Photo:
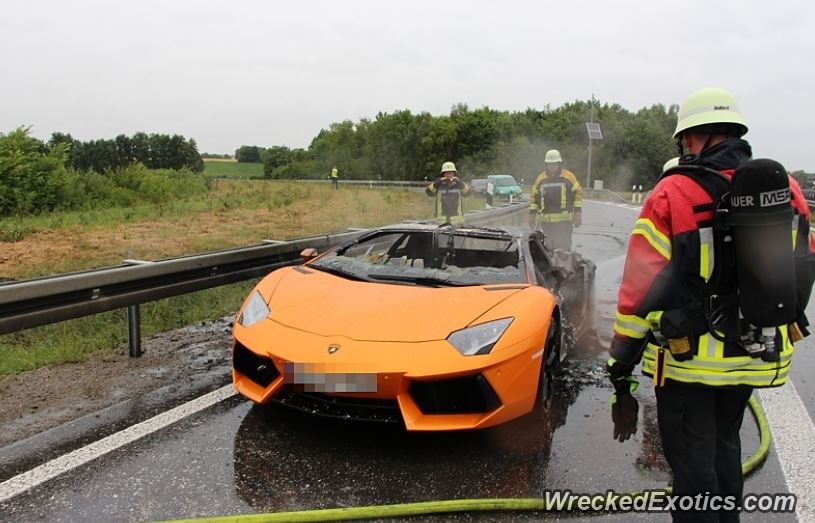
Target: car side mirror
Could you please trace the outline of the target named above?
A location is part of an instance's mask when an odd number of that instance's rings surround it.
[[[300,253],[300,257],[304,259],[304,261],[308,261],[317,257],[319,253],[318,253],[317,249],[313,248],[305,248],[307,249],[303,249]]]

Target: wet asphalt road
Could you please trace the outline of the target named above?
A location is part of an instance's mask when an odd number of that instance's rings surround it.
[[[653,393],[645,377],[640,377],[640,431],[626,443],[614,442],[607,400],[611,391],[602,378],[604,355],[580,350],[567,365],[549,408],[500,427],[477,432],[445,434],[410,434],[397,427],[319,419],[276,407],[256,407],[234,396],[212,407],[73,470],[0,505],[0,521],[145,521],[201,516],[338,507],[463,498],[540,497],[546,489],[567,489],[583,493],[663,487],[670,478],[656,429]],[[575,248],[597,263],[597,331],[605,341],[609,338],[627,238],[637,212],[617,206],[587,202],[583,226],[575,232]],[[800,343],[793,380],[811,418],[815,393],[813,342]],[[777,456],[772,453],[766,463],[747,480],[746,492],[788,492]],[[489,513],[424,517],[418,521],[524,521],[545,518],[541,513]],[[746,416],[743,431],[743,454],[750,455],[759,443],[754,422]],[[569,518],[575,520],[670,520],[666,515],[624,515]],[[795,515],[744,514],[743,521],[791,521]]]

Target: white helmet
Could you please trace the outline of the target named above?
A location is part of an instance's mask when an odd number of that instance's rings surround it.
[[[448,162],[444,162],[441,169],[441,173],[448,172],[457,172],[457,170],[454,163],[450,161],[446,161]]]
[[[552,149],[546,152],[544,163],[560,163],[563,161],[561,155],[559,151],[554,149]]]
[[[739,129],[740,137],[748,131],[747,123],[741,115],[734,95],[723,88],[707,87],[696,91],[690,94],[680,106],[674,139],[684,131],[699,126],[711,124],[731,124]]]

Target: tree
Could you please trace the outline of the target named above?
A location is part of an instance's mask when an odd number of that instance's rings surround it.
[[[288,164],[292,162],[292,154],[289,148],[284,146],[274,146],[267,149],[264,160],[264,176],[268,178],[272,177],[273,173],[277,168]]]
[[[73,145],[74,141],[73,137],[68,133],[54,132],[48,142],[49,148],[53,148],[60,145],[64,146],[67,150]]]
[[[261,162],[261,149],[256,146],[247,146],[245,145],[240,147],[236,150],[235,155],[236,160],[240,163],[257,163]]]

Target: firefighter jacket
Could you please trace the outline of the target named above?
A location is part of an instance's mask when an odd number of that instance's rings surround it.
[[[737,343],[720,341],[711,335],[705,322],[701,335],[689,336],[691,359],[675,358],[671,351],[657,344],[648,319],[667,311],[683,308],[704,298],[704,288],[713,271],[715,257],[712,225],[714,200],[695,180],[683,175],[673,175],[661,179],[647,199],[630,235],[611,343],[609,369],[613,381],[630,374],[642,357],[643,373],[652,377],[657,373],[660,379],[711,386],[727,386],[742,385],[761,387],[779,386],[785,383],[794,350],[788,325],[776,325],[776,338],[782,340],[777,347],[781,361],[769,362],[751,356]],[[698,164],[717,170],[729,179],[737,166],[750,159],[751,149],[746,141],[734,138],[707,149],[697,159]],[[796,181],[790,177],[791,204],[794,210],[792,230],[795,257],[806,256],[815,249],[809,238],[809,208]]]
[[[337,179],[338,177],[338,170],[335,166],[335,168],[332,168],[332,170],[330,176],[332,179]]]
[[[575,212],[581,212],[583,202],[582,189],[574,174],[566,169],[562,169],[558,175],[552,177],[546,170],[540,174],[533,185],[532,195],[529,209],[530,213],[539,213],[539,222],[554,222],[573,221]]]
[[[469,195],[469,187],[461,180],[449,183],[442,178],[426,186],[426,195],[435,197],[435,211],[434,213],[436,222],[440,224],[449,223],[455,225],[460,225],[464,223],[464,216],[461,198]]]

